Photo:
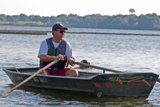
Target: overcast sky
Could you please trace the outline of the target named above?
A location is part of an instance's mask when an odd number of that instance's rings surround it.
[[[92,14],[111,15],[124,14],[122,15],[129,14],[129,9],[132,8],[136,10],[135,14],[139,15],[142,14],[155,13],[159,15],[160,15],[160,0],[0,0],[0,14],[13,15],[18,15],[22,13],[23,13],[27,15],[31,15],[50,16],[56,16],[60,14],[67,14],[65,15],[71,14],[69,13],[76,14],[82,16]]]

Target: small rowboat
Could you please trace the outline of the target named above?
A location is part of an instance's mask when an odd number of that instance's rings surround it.
[[[78,77],[56,76],[39,74],[37,75],[25,84],[23,85],[25,86],[48,89],[68,90],[69,91],[80,92],[99,97],[114,98],[124,97],[129,98],[147,98],[149,95],[155,84],[158,79],[158,75],[153,73],[145,73],[147,72],[141,73],[100,73],[79,71],[79,77]],[[2,70],[4,70],[12,82],[16,85],[23,81],[30,76],[40,68],[6,68]]]

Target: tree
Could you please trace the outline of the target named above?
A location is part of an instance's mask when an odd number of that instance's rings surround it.
[[[135,13],[135,9],[131,8],[130,10],[129,8],[129,12],[132,14]]]

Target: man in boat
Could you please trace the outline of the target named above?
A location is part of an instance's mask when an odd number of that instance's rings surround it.
[[[43,40],[39,49],[38,57],[40,58],[40,66],[41,68],[45,66],[51,62],[55,60],[59,60],[59,62],[50,67],[44,71],[44,74],[51,75],[64,76],[68,76],[77,77],[79,72],[72,68],[65,68],[66,66],[66,64],[71,64],[69,65],[74,66],[75,58],[73,50],[72,52],[72,48],[70,44],[70,43],[63,39],[64,35],[64,34],[68,28],[63,26],[62,24],[57,23],[53,25],[52,30],[52,35],[53,37]]]

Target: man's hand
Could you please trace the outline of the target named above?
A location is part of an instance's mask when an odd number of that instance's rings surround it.
[[[68,63],[72,66],[76,65],[75,64],[74,61],[75,63],[75,59],[74,58],[70,58],[68,61]]]
[[[58,54],[55,58],[55,60],[64,60],[64,55],[59,54],[59,56]]]

